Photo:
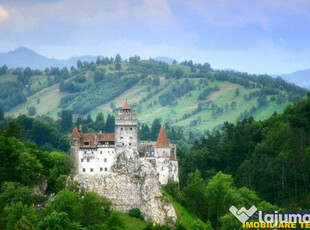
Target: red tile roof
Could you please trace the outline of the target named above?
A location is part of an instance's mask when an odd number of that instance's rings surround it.
[[[115,134],[113,133],[102,133],[100,134],[99,135],[99,141],[109,141],[107,142],[111,141],[115,141]]]
[[[97,148],[98,143],[101,142],[114,142],[115,140],[115,134],[113,133],[81,133],[80,136],[80,147],[85,148]],[[85,142],[89,142],[89,144],[85,146]]]
[[[78,128],[74,128],[71,134],[71,137],[80,137],[80,135],[77,129]]]
[[[166,135],[165,128],[162,126],[159,133],[155,146],[158,148],[169,148],[169,143]]]
[[[131,109],[127,101],[127,98],[123,107],[123,110],[130,110]]]

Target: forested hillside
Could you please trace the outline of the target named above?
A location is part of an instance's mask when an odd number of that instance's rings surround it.
[[[70,69],[48,68],[44,70],[20,69],[9,70],[5,65],[0,69],[0,106],[6,114],[15,117],[21,114],[27,114],[31,116],[44,115],[56,118],[60,115],[62,110],[71,110],[74,116],[86,116],[90,114],[94,120],[98,113],[103,112],[105,116],[123,104],[127,97],[132,108],[138,111],[140,122],[150,125],[155,118],[161,118],[162,122],[192,130],[205,131],[211,131],[215,128],[220,128],[225,121],[234,122],[238,119],[242,119],[251,116],[258,120],[267,118],[276,111],[281,113],[287,104],[299,101],[306,96],[307,90],[287,83],[280,78],[274,79],[266,75],[257,76],[229,71],[214,71],[208,63],[203,64],[195,64],[191,61],[186,61],[179,64],[168,64],[152,60],[141,60],[137,55],[126,60],[122,60],[118,54],[115,58],[98,58],[96,62],[78,62],[76,67]]]
[[[233,205],[237,208],[255,206],[260,210],[307,210],[310,204],[309,192],[310,188],[310,96],[300,102],[287,106],[282,114],[274,114],[266,121],[256,121],[251,117],[232,123],[226,122],[221,129],[198,140],[190,136],[184,136],[181,131],[167,125],[167,134],[171,142],[178,143],[178,156],[180,168],[180,184],[169,183],[164,189],[164,199],[169,200],[175,207],[179,220],[175,225],[169,222],[161,226],[153,226],[140,219],[139,210],[133,210],[127,215],[120,214],[112,209],[110,202],[94,193],[85,193],[66,180],[72,164],[67,154],[53,151],[57,149],[67,150],[67,146],[62,146],[68,139],[69,128],[80,123],[88,131],[100,128],[105,131],[113,130],[114,116],[105,117],[101,112],[93,121],[91,117],[79,118],[74,125],[70,111],[63,111],[60,119],[56,121],[50,118],[32,118],[22,115],[15,119],[5,118],[0,110],[0,142],[1,168],[0,219],[2,229],[46,229],[55,225],[66,226],[70,229],[115,229],[143,229],[243,229],[240,223],[229,211],[229,207]],[[154,140],[162,123],[156,118],[150,127],[144,125],[139,128],[139,139]],[[33,188],[41,181],[46,181],[47,189],[45,194],[34,193]],[[52,192],[57,194],[54,200],[49,200],[49,205],[45,207],[47,199]],[[50,152],[39,151],[35,145],[42,149],[49,149]],[[33,141],[31,145],[24,140]],[[96,214],[102,212],[102,217]],[[80,216],[87,216],[86,220]]]
[[[260,210],[305,210],[309,207],[310,173],[310,97],[298,103],[287,106],[283,114],[275,114],[265,121],[255,121],[251,116],[235,123],[225,123],[221,129],[198,140],[183,136],[182,132],[168,126],[167,133],[171,141],[179,143],[178,156],[180,167],[180,185],[169,183],[165,188],[165,198],[171,202],[176,209],[179,220],[175,226],[167,221],[166,225],[154,227],[139,219],[139,210],[133,210],[129,216],[120,214],[114,211],[108,201],[94,193],[84,193],[78,190],[74,184],[66,184],[67,176],[72,166],[68,155],[58,152],[43,152],[37,149],[35,144],[43,148],[60,149],[57,139],[48,146],[42,145],[44,138],[54,138],[58,136],[59,140],[68,138],[65,124],[73,117],[69,112],[63,112],[60,120],[55,121],[45,118],[30,118],[24,115],[13,120],[6,118],[0,112],[1,166],[1,190],[0,197],[1,205],[0,209],[1,225],[3,229],[15,229],[21,226],[29,226],[33,229],[45,229],[54,224],[70,226],[70,229],[111,229],[113,225],[118,227],[114,229],[238,229],[242,229],[240,222],[228,211],[230,206],[234,204],[237,208],[255,205]],[[78,118],[79,122],[85,124],[84,129],[92,129],[101,125],[103,130],[113,129],[114,118],[110,116],[105,119],[101,113],[95,120]],[[139,131],[139,136],[143,139],[154,140],[160,126],[160,120],[156,119],[148,131],[145,125]],[[38,182],[46,180],[47,188],[45,195],[34,193],[33,188]],[[45,204],[49,194],[57,192],[55,199],[49,201],[49,205],[42,209],[34,209],[32,204]],[[33,135],[39,126],[47,136],[42,135],[42,139]],[[23,139],[31,140],[36,144],[23,143]],[[91,207],[92,212],[86,211],[85,207]],[[98,212],[106,214],[100,216],[94,215]],[[86,215],[88,219],[79,217]],[[97,204],[103,204],[100,208]]]

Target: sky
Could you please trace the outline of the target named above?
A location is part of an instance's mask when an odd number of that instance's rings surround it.
[[[60,58],[64,59],[74,56],[89,54],[93,55],[114,56],[119,53],[124,59],[137,54],[144,59],[157,56],[170,57],[178,61],[191,60],[197,63],[209,62],[214,69],[231,69],[250,73],[265,74],[274,74],[289,73],[300,70],[310,68],[310,0],[0,0],[0,52],[7,52],[21,46],[25,46],[49,58]]]

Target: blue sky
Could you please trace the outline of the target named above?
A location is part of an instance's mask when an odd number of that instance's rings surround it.
[[[220,69],[232,69],[252,73],[288,73],[303,69],[310,68],[310,0],[140,0],[26,0],[0,0],[0,52],[5,52],[21,46],[26,46],[43,55],[55,58],[66,58],[76,55],[91,54],[95,55],[114,56],[118,53],[125,58],[137,54],[144,58],[163,56],[174,58],[179,61],[186,60],[192,60],[200,63],[209,62],[212,67]]]

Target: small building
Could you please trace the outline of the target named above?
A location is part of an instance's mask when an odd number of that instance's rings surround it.
[[[115,116],[115,133],[82,133],[82,126],[78,129],[74,128],[70,137],[71,153],[71,158],[74,164],[74,167],[72,172],[74,175],[83,174],[94,175],[109,174],[112,166],[115,162],[117,153],[124,151],[126,149],[131,149],[139,155],[141,161],[147,161],[152,164],[157,173],[159,182],[162,184],[166,184],[170,181],[177,182],[179,181],[178,174],[178,163],[176,155],[176,150],[177,146],[169,144],[164,127],[161,127],[156,143],[154,142],[138,142],[138,130],[137,113],[131,109],[126,99],[126,101],[121,111],[116,111]]]

